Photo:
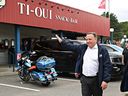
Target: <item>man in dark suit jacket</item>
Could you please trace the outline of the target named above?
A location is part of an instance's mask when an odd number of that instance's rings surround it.
[[[95,32],[90,32],[89,34],[88,32],[85,38],[86,38],[86,44],[74,45],[70,42],[63,39],[61,39],[57,34],[56,36],[58,40],[61,44],[63,48],[77,52],[78,56],[76,64],[75,73],[76,78],[80,77],[82,92],[82,96],[102,96],[103,90],[107,88],[108,83],[110,80],[111,76],[112,64],[111,64],[109,55],[107,49],[102,46],[98,44],[97,43],[97,36]]]

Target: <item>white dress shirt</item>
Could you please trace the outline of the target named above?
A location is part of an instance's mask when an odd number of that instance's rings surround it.
[[[99,66],[98,57],[98,48],[97,44],[92,48],[90,48],[88,47],[84,55],[83,60],[83,64],[82,69],[83,67],[82,71],[82,74],[86,76],[96,76],[98,71]]]

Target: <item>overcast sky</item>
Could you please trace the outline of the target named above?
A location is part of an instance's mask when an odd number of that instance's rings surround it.
[[[99,9],[98,7],[101,1],[102,0],[48,0],[50,1],[65,5],[70,6],[74,8],[75,8],[86,11],[99,15],[101,15],[105,10],[103,9]],[[127,8],[128,4],[128,0],[106,0],[107,2],[110,1],[110,13],[114,13],[117,17],[118,21],[121,22],[128,21],[128,6]],[[106,4],[107,6],[106,10],[109,10],[108,9],[108,3]]]

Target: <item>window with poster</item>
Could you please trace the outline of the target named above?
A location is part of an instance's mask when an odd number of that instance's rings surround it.
[[[0,42],[0,50],[3,50],[8,49],[9,45],[9,40],[7,39],[2,39]]]
[[[14,47],[14,39],[11,39],[11,47]]]
[[[4,39],[4,48],[7,49],[8,49],[9,45],[9,40],[8,39]]]

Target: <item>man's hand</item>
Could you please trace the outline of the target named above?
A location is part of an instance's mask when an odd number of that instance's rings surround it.
[[[80,75],[80,73],[75,73],[75,77],[78,78]]]
[[[62,40],[57,34],[55,35],[59,42],[60,44],[62,41]]]
[[[101,85],[102,89],[103,90],[107,88],[108,84],[107,83],[103,81]]]

